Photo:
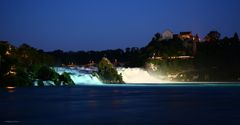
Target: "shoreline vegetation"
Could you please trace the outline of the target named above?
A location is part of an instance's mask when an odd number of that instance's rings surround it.
[[[94,72],[93,75],[97,76],[102,82],[112,84],[123,84],[122,74],[117,74],[116,67],[141,67],[151,73],[166,76],[169,80],[183,82],[212,82],[216,81],[223,82],[236,82],[240,81],[240,42],[237,32],[231,38],[225,37],[221,39],[221,34],[216,31],[210,31],[204,39],[200,40],[197,34],[195,36],[190,32],[182,32],[178,34],[174,34],[169,30],[162,33],[156,33],[150,42],[144,47],[140,48],[134,47],[123,50],[121,49],[98,51],[91,51],[65,52],[61,50],[57,50],[49,52],[45,52],[42,50],[31,47],[30,45],[24,44],[18,47],[13,46],[7,41],[0,41],[0,87],[14,86],[19,87],[23,87],[34,86],[35,83],[39,86],[44,86],[44,81],[49,81],[54,86],[74,86],[75,84],[68,73],[59,74],[50,67],[62,66],[71,67],[77,66],[88,67],[97,67],[98,71]]]

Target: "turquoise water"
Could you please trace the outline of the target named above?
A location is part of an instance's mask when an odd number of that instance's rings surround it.
[[[17,88],[12,90],[6,89],[0,89],[0,124],[3,125],[15,124],[24,125],[38,125],[49,124],[64,125],[69,124],[78,125],[82,124],[121,125],[129,124],[148,125],[232,125],[240,125],[240,85],[231,83],[224,84],[208,83],[201,84],[199,83],[191,83],[185,84],[181,83],[173,84],[174,83],[166,84],[141,84],[119,85],[85,85],[74,87],[67,87]]]
[[[240,87],[240,83],[236,82],[227,82],[229,83],[223,82],[187,82],[189,83],[183,82],[173,82],[169,83],[165,82],[167,83],[133,83],[127,84],[129,83],[125,84],[111,84],[95,85],[87,85],[89,84],[81,85],[79,86],[96,86],[113,87],[225,87],[223,86],[228,87]]]

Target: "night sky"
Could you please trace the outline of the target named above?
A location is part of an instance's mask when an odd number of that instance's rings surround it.
[[[206,35],[211,30],[217,30],[224,36],[228,36],[230,37],[236,32],[240,33],[240,0],[0,0],[0,40],[6,40],[18,46],[23,43],[26,43],[34,47],[48,51],[57,49],[61,49],[67,51],[71,50],[75,51],[80,50],[100,50],[133,47],[143,47],[148,43],[156,32],[161,32],[167,29],[171,29],[174,33],[178,33],[181,31],[192,31],[194,34],[197,33],[202,37]]]

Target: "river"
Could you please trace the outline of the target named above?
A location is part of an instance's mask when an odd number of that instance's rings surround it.
[[[3,125],[15,124],[20,125],[84,125],[88,124],[111,125],[124,125],[128,124],[143,125],[223,125],[240,125],[240,85],[227,83],[225,84],[204,84],[163,84],[157,85],[151,84],[143,85],[145,84],[137,85],[133,84],[129,85],[82,85],[75,87],[42,87],[7,89],[0,89],[0,124]]]

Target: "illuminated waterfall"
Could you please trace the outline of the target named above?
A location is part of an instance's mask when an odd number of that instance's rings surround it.
[[[64,72],[69,73],[71,78],[77,86],[78,85],[84,85],[82,84],[89,85],[99,85],[103,84],[97,77],[92,75],[91,72],[94,70],[92,69],[77,67],[72,68],[64,67],[55,67],[54,70],[60,74],[62,74]]]
[[[159,75],[158,77],[151,74],[145,70],[141,68],[117,68],[117,70],[120,75],[121,72],[123,79],[123,81],[128,84],[135,83],[165,83],[168,81],[166,81],[162,78]],[[97,77],[92,75],[91,73],[97,69],[91,69],[80,67],[71,67],[73,68],[65,67],[55,67],[54,70],[60,74],[61,74],[64,72],[65,72],[69,73],[72,79],[76,85],[103,85],[103,84]]]
[[[123,78],[123,81],[126,83],[165,83],[169,81],[166,81],[162,78],[159,76],[153,75],[148,72],[142,68],[118,68],[118,73],[121,73]]]

